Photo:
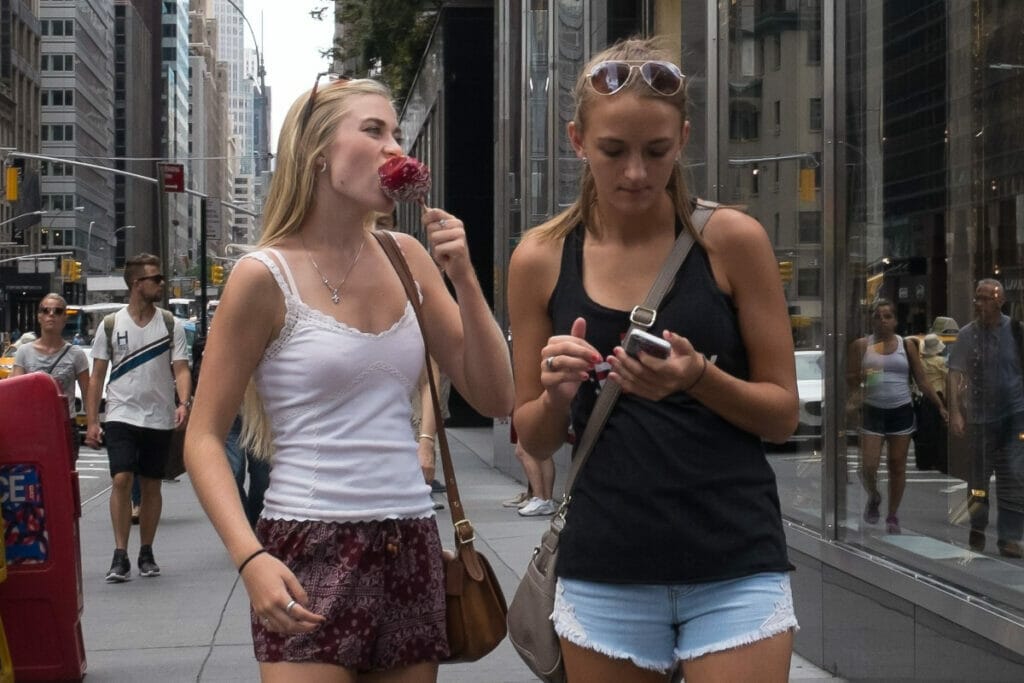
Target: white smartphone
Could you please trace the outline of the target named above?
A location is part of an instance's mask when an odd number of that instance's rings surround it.
[[[624,340],[623,347],[626,353],[635,358],[638,357],[640,351],[655,357],[662,359],[668,358],[671,351],[671,346],[669,342],[659,337],[638,329],[632,329]]]

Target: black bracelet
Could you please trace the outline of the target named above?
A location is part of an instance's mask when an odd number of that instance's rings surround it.
[[[260,548],[247,557],[238,567],[238,574],[241,575],[244,569],[248,563],[261,554],[269,552],[266,548]]]
[[[685,393],[691,391],[702,379],[705,373],[708,363],[707,358],[702,355],[703,360],[704,358],[704,363],[700,372],[698,376],[694,382],[682,391]]]

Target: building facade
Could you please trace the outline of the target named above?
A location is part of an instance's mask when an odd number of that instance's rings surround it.
[[[576,197],[580,166],[565,137],[575,77],[592,54],[629,35],[660,35],[671,45],[687,78],[692,133],[685,157],[694,194],[742,207],[762,223],[774,246],[788,302],[801,375],[804,421],[799,440],[767,454],[775,470],[792,562],[800,653],[820,666],[849,679],[1020,680],[1024,677],[1024,563],[996,541],[997,508],[1013,511],[1014,480],[1024,486],[1015,458],[995,496],[984,549],[969,541],[967,470],[975,455],[962,440],[942,435],[948,455],[940,461],[923,447],[911,449],[898,534],[863,518],[869,498],[859,480],[862,465],[855,424],[847,420],[861,408],[846,378],[852,342],[869,333],[869,306],[881,297],[893,301],[901,336],[962,327],[972,320],[975,283],[984,277],[1000,279],[1008,296],[1005,314],[1024,319],[1024,72],[1024,4],[987,0],[923,0],[911,3],[864,0],[737,0],[730,2],[517,0],[453,3],[444,9],[401,117],[409,151],[431,163],[436,180],[431,200],[456,212],[472,206],[464,171],[490,172],[491,236],[480,236],[493,252],[474,261],[482,278],[494,273],[494,305],[500,322],[507,325],[505,266],[522,233],[561,210]],[[494,121],[486,146],[458,115],[465,97],[450,85],[467,75],[490,87],[494,102],[477,102],[477,116]],[[507,423],[495,426],[495,466],[522,476],[508,445]],[[466,42],[491,59],[490,74],[467,71]],[[400,207],[398,222],[415,233],[416,213]],[[476,21],[481,39],[462,29]],[[882,491],[891,473],[881,468]],[[466,165],[464,149],[477,150]]]
[[[219,25],[218,58],[228,64],[229,98],[229,109],[231,121],[231,133],[239,152],[238,171],[232,185],[232,194],[225,199],[251,210],[255,206],[252,191],[256,166],[254,156],[255,152],[253,110],[254,104],[254,93],[258,68],[253,51],[245,47],[246,21],[244,0],[214,0],[213,11]],[[256,233],[256,224],[253,217],[238,211],[232,215],[229,224],[233,240],[243,242],[248,240]]]
[[[184,164],[188,161],[189,127],[189,0],[164,0],[161,4],[162,10],[161,67],[162,71],[161,112],[161,158],[170,162]],[[157,252],[164,255],[169,277],[182,276],[190,269],[197,256],[198,234],[190,219],[189,201],[185,193],[163,193],[161,236],[165,245]]]
[[[72,4],[50,0],[40,2],[41,62],[41,84],[40,147],[42,155],[65,159],[88,158],[105,162],[114,156],[114,48],[114,12],[112,3],[96,0]],[[42,160],[40,164],[42,208],[53,213],[45,220],[40,233],[40,248],[44,251],[62,252],[80,263],[83,273],[106,273],[113,266],[113,250],[108,246],[114,230],[113,177],[92,168]],[[83,299],[84,286],[71,283],[63,292],[73,301]]]
[[[156,177],[154,160],[160,155],[159,121],[157,114],[158,93],[153,89],[136,87],[140,83],[160,83],[160,62],[157,57],[160,47],[160,14],[136,0],[115,0],[114,106],[115,168],[147,177]],[[159,253],[157,202],[155,193],[149,184],[121,175],[114,175],[114,227],[109,244],[113,250],[113,269],[123,268],[126,257],[139,252]]]
[[[38,154],[40,122],[40,49],[39,0],[0,0],[0,148],[23,150]],[[40,216],[32,213],[40,210],[38,164],[15,161],[21,175],[19,201],[0,204],[0,260],[10,259],[23,254],[39,252]],[[15,261],[0,262],[0,331],[27,329],[34,320],[34,303],[48,285],[48,276],[34,273],[19,273]],[[28,191],[34,185],[35,193]]]

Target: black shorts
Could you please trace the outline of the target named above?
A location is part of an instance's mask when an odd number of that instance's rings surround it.
[[[863,417],[861,433],[865,434],[881,436],[893,436],[912,435],[916,428],[915,415],[912,403],[908,403],[902,406],[887,409],[875,407],[867,404],[863,405]]]
[[[169,453],[173,430],[152,429],[119,422],[107,422],[104,426],[104,439],[107,447],[110,473],[112,477],[121,472],[132,472],[148,478],[159,479],[163,478]]]

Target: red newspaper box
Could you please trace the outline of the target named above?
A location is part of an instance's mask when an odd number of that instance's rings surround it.
[[[54,379],[41,372],[0,380],[0,506],[5,524],[6,581],[0,585],[0,609],[17,681],[79,681],[85,675],[86,661],[81,625],[83,602],[79,526],[81,506],[72,431],[67,403]]]

